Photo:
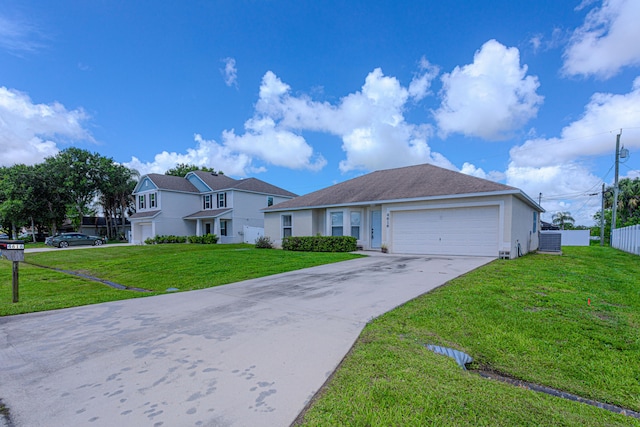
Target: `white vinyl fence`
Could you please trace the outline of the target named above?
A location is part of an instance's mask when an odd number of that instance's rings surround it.
[[[613,230],[612,237],[611,246],[617,249],[634,254],[640,255],[640,225],[630,226]]]

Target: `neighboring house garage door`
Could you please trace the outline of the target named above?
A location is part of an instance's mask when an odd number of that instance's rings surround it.
[[[457,255],[498,256],[499,216],[499,209],[496,205],[479,207],[406,211],[392,212],[392,249],[394,253]]]
[[[150,224],[140,224],[141,236],[141,240],[143,243],[146,239],[154,237],[152,235],[152,224],[148,223]]]

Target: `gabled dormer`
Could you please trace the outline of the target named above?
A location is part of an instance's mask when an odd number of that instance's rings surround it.
[[[226,208],[232,208],[232,190],[237,181],[222,174],[211,172],[194,171],[196,172],[189,172],[185,177],[201,194],[202,210],[210,210]]]
[[[134,190],[136,207],[136,211],[157,210],[159,207],[158,186],[151,180],[149,176],[145,176],[138,184]]]

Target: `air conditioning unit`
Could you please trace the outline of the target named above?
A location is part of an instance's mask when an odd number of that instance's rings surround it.
[[[546,252],[561,252],[562,234],[558,232],[541,232],[540,235],[539,251]]]

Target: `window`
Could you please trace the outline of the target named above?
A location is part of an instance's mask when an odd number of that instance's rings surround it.
[[[536,233],[537,231],[537,219],[538,213],[539,212],[535,211],[533,213],[533,233]]]
[[[145,195],[139,195],[138,200],[139,201],[138,203],[139,209],[145,209]]]
[[[292,216],[290,215],[282,215],[282,236],[285,237],[291,237],[292,235]]]
[[[156,193],[150,193],[149,196],[149,207],[151,208],[155,208],[157,207],[156,198]]]
[[[267,206],[272,206],[274,203],[273,197],[271,196],[270,195],[267,199]]]
[[[360,232],[361,216],[361,212],[351,212],[350,214],[351,226],[351,236],[357,238],[355,239],[360,239]]]
[[[227,206],[226,203],[226,193],[218,193],[218,208],[224,208]]]
[[[211,194],[207,194],[203,196],[203,209],[206,210],[212,209],[212,196]]]
[[[227,232],[228,228],[227,225],[228,225],[226,220],[220,220],[220,235],[223,236],[227,236]]]
[[[331,235],[334,236],[342,236],[343,234],[343,212],[332,212],[331,215]]]

